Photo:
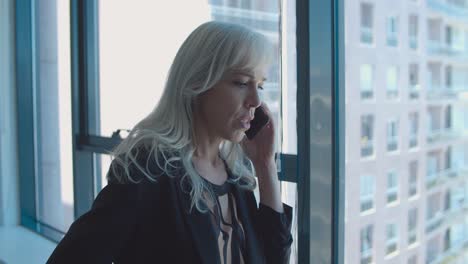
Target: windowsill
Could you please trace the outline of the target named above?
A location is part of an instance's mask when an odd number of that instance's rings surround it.
[[[360,161],[363,162],[370,161],[374,161],[376,157],[374,153],[373,155],[365,156],[364,157],[362,156],[360,157]]]
[[[419,194],[416,194],[408,198],[408,202],[409,201],[412,202],[410,201],[415,201],[419,199]]]
[[[408,246],[408,250],[410,250],[418,247],[419,246],[419,242],[417,241],[409,245]]]
[[[362,217],[374,214],[376,211],[376,209],[374,208],[370,209],[369,209],[360,213],[361,218]]]
[[[2,249],[0,252],[0,259],[7,263],[45,263],[57,244],[21,226],[10,226],[6,227],[0,227],[0,248]]]
[[[360,47],[369,48],[375,48],[376,46],[374,42],[370,43],[367,43],[359,41],[359,43]]]
[[[408,152],[413,152],[411,153],[415,152],[418,152],[420,150],[419,146],[414,146],[416,147],[410,147],[408,150]]]
[[[393,258],[397,256],[398,254],[399,256],[399,250],[395,250],[394,252],[388,254],[383,258],[386,260],[392,259]]]
[[[387,154],[390,156],[396,156],[401,155],[400,150],[401,149],[398,149],[394,150],[390,150],[392,151],[387,150]]]
[[[397,200],[391,202],[386,204],[387,208],[397,207],[400,203],[400,200],[397,199]]]

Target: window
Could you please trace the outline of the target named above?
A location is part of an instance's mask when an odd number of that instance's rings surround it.
[[[418,185],[417,181],[418,177],[418,161],[416,160],[409,162],[409,175],[408,180],[409,178],[408,189],[408,197],[410,198],[416,196],[418,193]]]
[[[446,252],[450,249],[451,245],[451,238],[450,240],[451,235],[450,228],[446,230],[445,229],[444,240],[444,244],[443,251]]]
[[[453,168],[452,163],[452,148],[450,145],[445,152],[445,166],[444,168],[447,176],[449,176],[452,168]]]
[[[417,255],[411,255],[413,256],[409,257],[407,264],[417,264],[418,262],[418,260]]]
[[[416,112],[414,112],[409,114],[409,148],[414,148],[418,146],[418,140],[419,120],[419,114]]]
[[[387,98],[388,99],[396,99],[398,96],[398,67],[396,66],[390,66],[387,70],[386,80]]]
[[[439,237],[437,236],[433,238],[429,240],[428,239],[426,250],[426,263],[431,263],[436,259],[440,252],[439,241]]]
[[[72,108],[70,74],[71,70],[70,51],[70,30],[68,26],[70,20],[69,1],[41,1],[34,4],[34,12],[27,1],[15,4],[22,8],[17,8],[15,21],[16,37],[22,40],[16,44],[16,59],[21,58],[16,63],[16,80],[15,92],[18,98],[17,108],[18,154],[18,167],[19,179],[13,178],[20,183],[19,194],[21,224],[54,240],[60,239],[63,233],[67,231],[74,218],[75,209],[73,176],[74,172],[73,161],[72,115]],[[2,42],[5,35],[8,41],[9,29],[5,27],[5,31],[0,30]],[[34,32],[41,32],[32,38]],[[11,7],[16,6],[11,0]],[[5,74],[15,74],[9,71]]]
[[[446,230],[445,245],[445,249],[448,250],[462,246],[466,240],[466,227],[462,222],[460,223],[456,223],[451,226]]]
[[[417,233],[418,213],[418,208],[411,208],[408,212],[408,245],[411,245],[417,242]]]
[[[374,10],[373,5],[372,5],[368,3],[361,3],[360,10],[360,22],[361,38],[360,36],[361,43],[370,44],[374,43],[373,32],[373,27],[374,21],[373,14]]]
[[[361,212],[365,212],[370,210],[374,208],[374,200],[375,184],[374,177],[369,175],[362,175],[360,179],[360,210]]]
[[[393,223],[391,224],[387,224],[386,227],[386,254],[387,256],[392,254],[396,252],[398,249],[398,234],[397,225]]]
[[[445,25],[445,44],[449,47],[451,47],[453,40],[453,28],[451,26],[447,25],[446,27]]]
[[[400,122],[396,118],[389,121],[388,120],[387,127],[387,151],[391,152],[392,151],[396,151],[398,148],[398,123]]]
[[[414,50],[418,49],[418,16],[414,14],[410,14],[412,15],[409,15],[409,24],[408,28],[409,38],[409,45],[410,49]]]
[[[390,204],[396,202],[398,199],[398,177],[396,171],[393,170],[388,173],[387,174],[387,204]]]
[[[362,64],[360,68],[360,79],[361,95],[361,99],[371,99],[373,96],[373,66],[369,64]]]
[[[374,135],[374,116],[372,115],[364,115],[362,116],[361,117],[361,157],[365,157],[372,156],[374,152],[374,143],[373,139]]]
[[[409,97],[412,101],[419,98],[420,87],[419,76],[419,67],[417,63],[411,63],[409,66]]]
[[[428,73],[427,81],[428,79],[428,88],[427,86],[428,92],[428,97],[432,99],[431,95],[436,95],[438,90],[439,92],[441,89],[442,83],[441,68],[441,64],[439,63],[429,62],[427,70],[428,70],[427,75]]]
[[[453,88],[453,67],[449,65],[445,67],[445,88],[449,91],[451,91]]]
[[[427,200],[426,211],[426,231],[427,233],[431,232],[437,228],[441,225],[442,212],[441,201],[441,196],[440,192],[438,192],[428,196]]]
[[[441,106],[430,106],[428,107],[427,116],[427,140],[428,144],[432,144],[433,143],[441,140],[442,138],[443,130],[442,132],[443,120],[443,116],[441,113],[442,109]]]
[[[429,153],[427,157],[427,166],[426,183],[428,188],[432,187],[435,185],[438,178],[439,166],[439,158],[438,153]]]
[[[391,16],[387,18],[387,36],[386,40],[387,46],[393,47],[397,47],[398,45],[398,20],[399,20],[397,16]]]
[[[451,190],[449,189],[445,192],[444,201],[444,211],[449,211],[451,208]]]
[[[363,264],[368,264],[373,263],[373,225],[368,225],[360,230],[360,245],[361,259],[360,263]]]
[[[449,105],[445,108],[445,130],[451,130],[452,128],[452,107],[453,106]]]

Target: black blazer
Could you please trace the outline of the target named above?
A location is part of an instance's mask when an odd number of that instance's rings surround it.
[[[111,169],[108,174],[109,183],[98,195],[94,202],[91,210],[76,220],[50,257],[47,263],[51,264],[60,263],[129,263],[133,264],[142,263],[221,263],[215,232],[208,214],[201,213],[194,208],[190,213],[190,195],[181,189],[180,181],[181,169],[175,178],[164,175],[159,177],[156,184],[145,179],[140,183],[117,183]],[[245,263],[288,263],[292,241],[291,231],[292,208],[284,203],[284,213],[279,213],[260,203],[258,208],[253,192],[235,187],[233,192],[236,200],[238,216],[244,227],[246,246]],[[158,168],[153,161],[152,169]]]

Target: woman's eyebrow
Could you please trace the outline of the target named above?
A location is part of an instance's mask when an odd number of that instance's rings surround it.
[[[249,71],[245,71],[237,70],[238,71],[233,71],[233,75],[234,74],[244,75],[250,77],[252,79],[256,79],[253,73]],[[267,80],[264,76],[262,79],[262,82],[265,82]]]

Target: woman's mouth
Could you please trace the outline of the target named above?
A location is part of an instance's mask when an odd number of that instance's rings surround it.
[[[248,129],[250,128],[250,120],[240,120],[240,124],[242,128],[247,130]]]

